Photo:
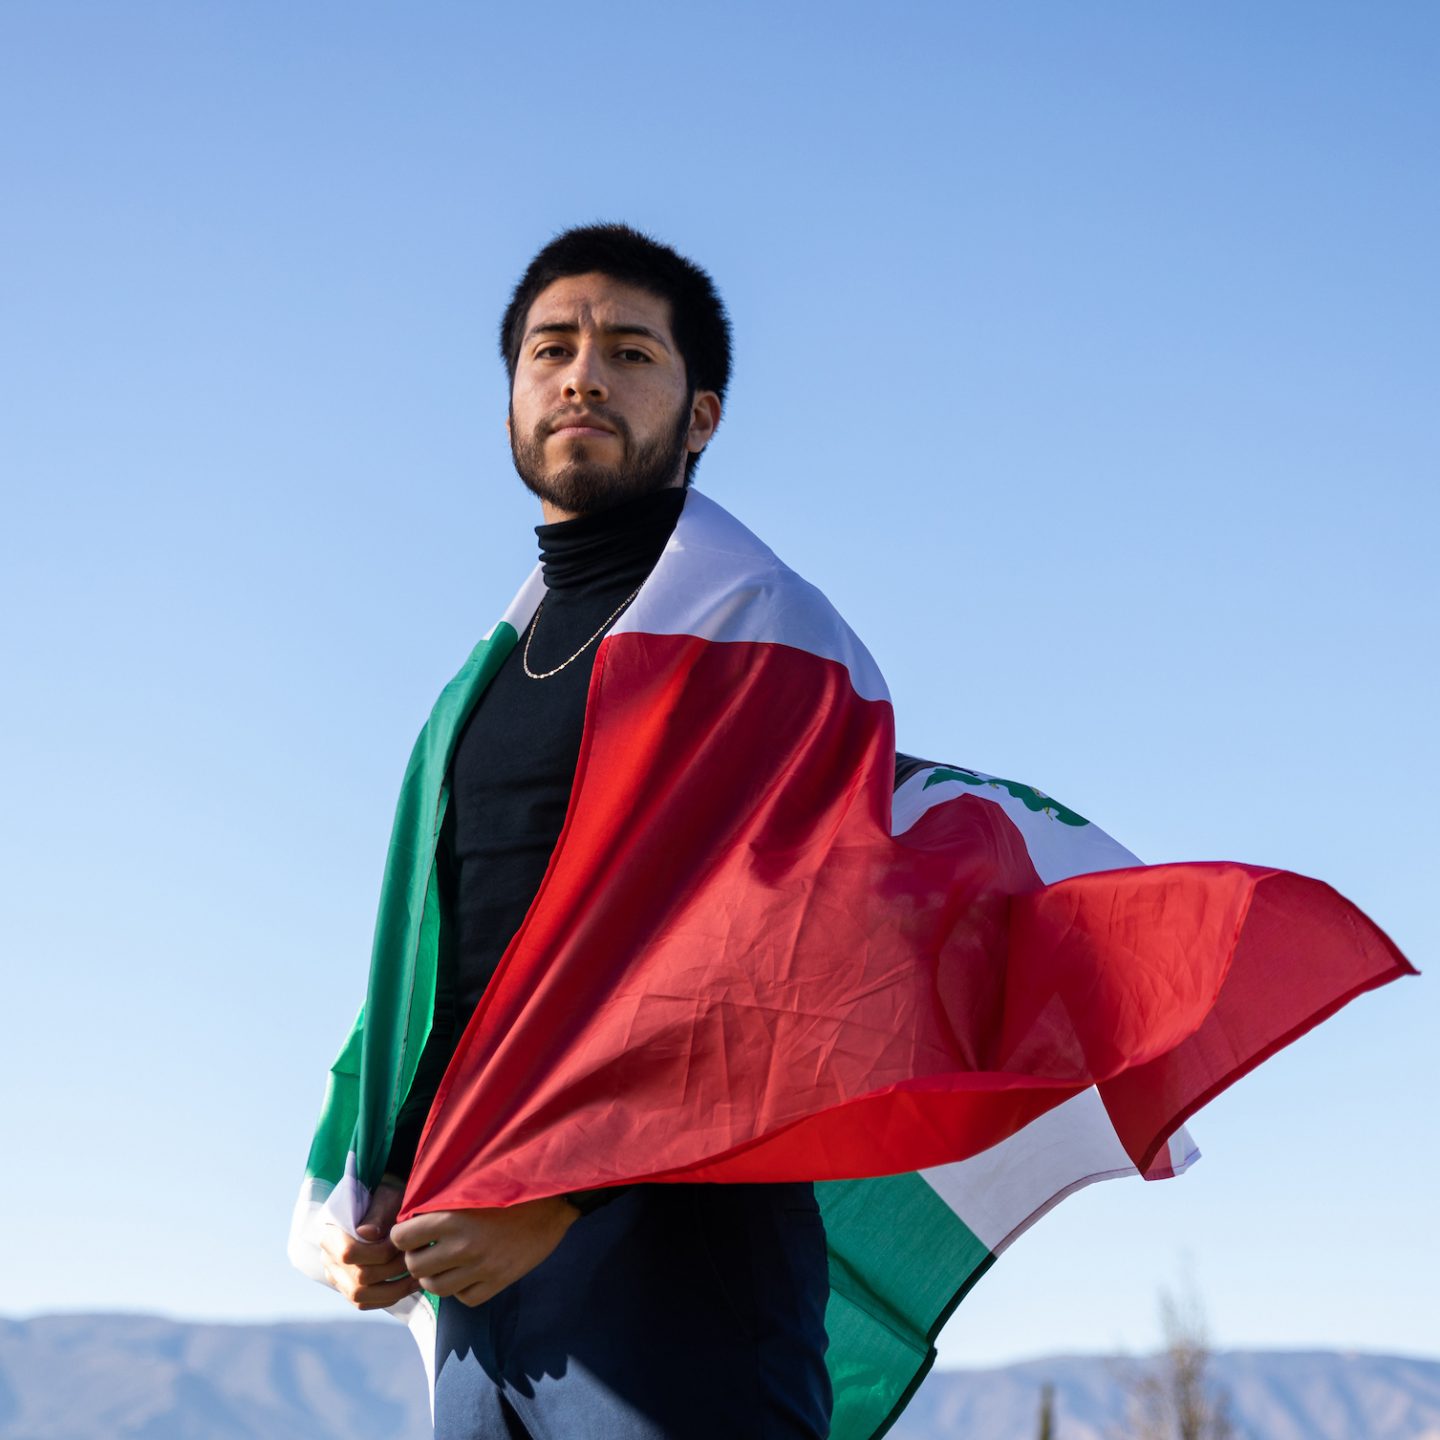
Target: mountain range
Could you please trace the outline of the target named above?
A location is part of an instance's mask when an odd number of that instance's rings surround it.
[[[0,1440],[383,1440],[427,1440],[431,1433],[423,1371],[408,1332],[392,1322],[237,1324],[189,1323],[149,1316],[110,1314],[0,1320]],[[1210,1373],[1229,1393],[1237,1440],[1440,1440],[1440,1360],[1369,1354],[1235,1351],[1215,1354]],[[1035,1435],[1042,1386],[1055,1386],[1055,1440],[1116,1440],[1126,1434],[1126,1381],[1151,1361],[1070,1355],[981,1370],[935,1370],[890,1433],[894,1440],[1024,1440]]]

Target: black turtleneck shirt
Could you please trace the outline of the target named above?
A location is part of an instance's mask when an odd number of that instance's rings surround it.
[[[596,514],[537,527],[546,592],[537,614],[460,730],[450,774],[450,795],[437,856],[443,925],[434,1020],[415,1082],[399,1116],[388,1169],[407,1174],[435,1092],[470,1017],[537,893],[564,822],[578,759],[588,690],[600,637],[651,571],[672,532],[684,503],[684,490],[667,489]],[[529,670],[548,678],[535,680],[525,673],[527,642]]]

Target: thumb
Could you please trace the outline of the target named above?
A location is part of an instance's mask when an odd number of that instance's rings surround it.
[[[373,1238],[378,1239],[386,1237],[393,1226],[403,1200],[404,1191],[402,1186],[397,1185],[388,1180],[382,1180],[376,1187],[356,1232],[359,1239],[371,1239],[363,1232],[368,1229],[374,1232]]]

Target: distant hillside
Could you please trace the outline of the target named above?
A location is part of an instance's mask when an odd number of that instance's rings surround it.
[[[431,1433],[426,1385],[418,1352],[405,1327],[391,1321],[244,1325],[189,1324],[142,1316],[102,1315],[45,1317],[23,1322],[0,1321],[0,1436],[5,1440],[342,1440],[427,1440]]]
[[[1231,1393],[1236,1431],[1241,1440],[1440,1440],[1440,1361],[1329,1352],[1226,1352],[1215,1356],[1211,1373]],[[1088,1357],[1058,1357],[989,1370],[933,1372],[890,1434],[891,1440],[941,1440],[941,1436],[976,1440],[1028,1440],[1035,1435],[1040,1392],[1046,1382],[1054,1384],[1057,1440],[1109,1440],[1124,1434],[1125,1394],[1120,1378],[1140,1362]]]
[[[431,1434],[423,1373],[409,1333],[389,1321],[249,1325],[188,1324],[141,1316],[101,1315],[0,1322],[0,1440],[426,1440]],[[1233,1392],[1235,1417],[1243,1440],[1440,1440],[1440,1361],[1328,1353],[1233,1352],[1216,1357],[1215,1374]],[[935,1372],[891,1433],[895,1440],[1031,1440],[1040,1390],[1046,1381],[1056,1385],[1058,1440],[1110,1440],[1124,1413],[1118,1362],[1094,1357],[1061,1357],[988,1370]]]

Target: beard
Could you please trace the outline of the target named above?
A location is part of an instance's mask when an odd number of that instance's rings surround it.
[[[586,412],[612,426],[622,443],[622,460],[614,466],[591,459],[592,445],[582,438],[569,442],[569,459],[557,469],[547,470],[544,455],[545,436],[568,420],[571,412],[562,409],[544,417],[529,435],[519,438],[512,407],[510,432],[513,463],[523,483],[538,498],[575,515],[596,513],[669,487],[680,474],[688,451],[690,401],[681,406],[672,428],[637,447],[633,432],[623,417],[595,405],[586,406]]]

